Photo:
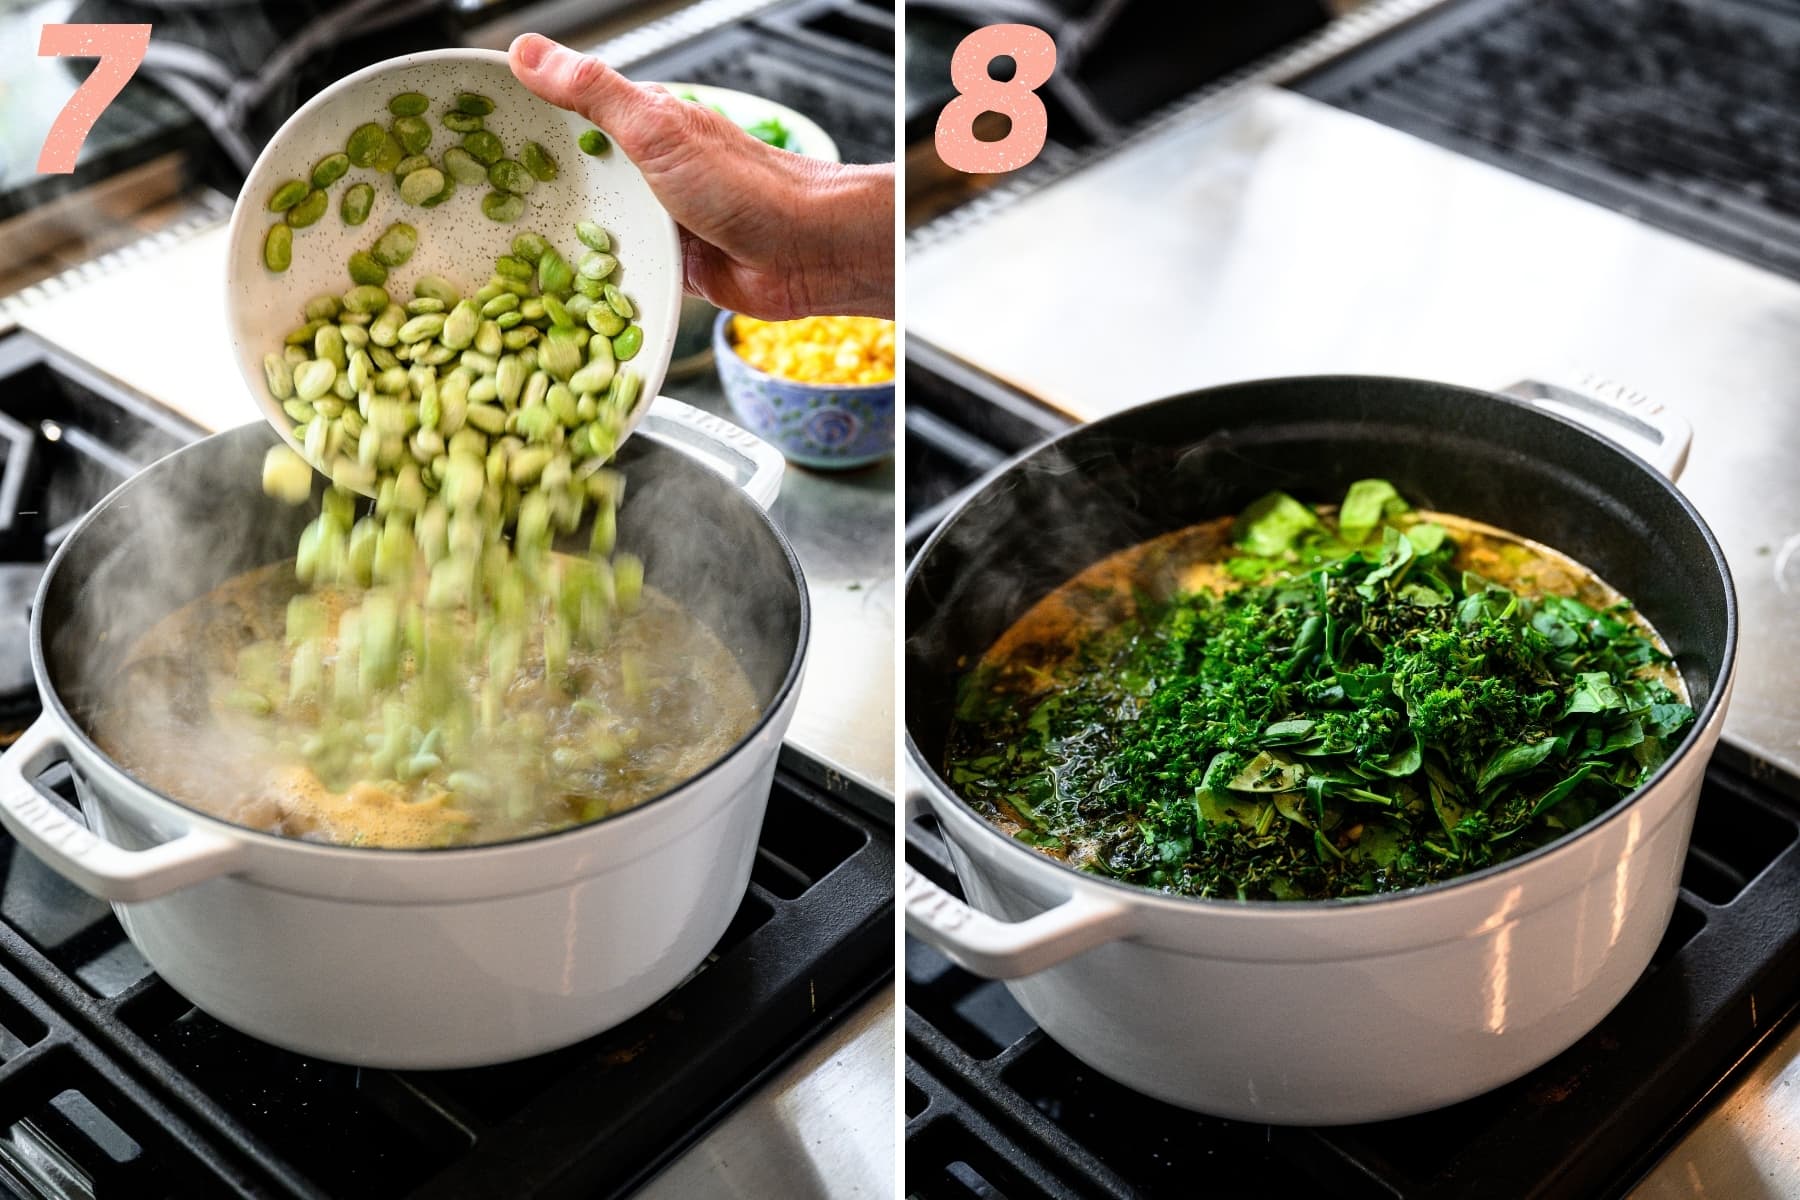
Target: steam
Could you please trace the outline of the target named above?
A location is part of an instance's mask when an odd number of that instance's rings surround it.
[[[130,739],[112,735],[129,724],[186,759],[151,773],[177,796],[179,778],[199,778],[194,795],[218,795],[218,780],[188,773],[212,771],[243,782],[246,802],[268,789],[255,781],[289,761],[253,718],[213,714],[208,690],[231,678],[228,663],[238,648],[253,637],[281,639],[289,574],[276,572],[265,603],[245,601],[242,613],[225,606],[209,618],[216,628],[184,628],[180,649],[149,661],[131,658],[132,647],[157,621],[248,571],[291,559],[302,526],[318,512],[322,478],[309,505],[291,507],[261,493],[260,462],[275,435],[259,424],[218,436],[138,475],[82,530],[56,571],[44,629],[52,683],[84,728],[113,747]],[[645,557],[647,585],[671,598],[716,635],[738,660],[761,712],[771,708],[787,675],[799,633],[799,601],[787,558],[752,508],[704,467],[648,442],[620,456],[629,491],[620,513],[620,547]],[[585,554],[586,529],[564,537],[558,549]],[[220,815],[264,825],[256,809]],[[713,741],[702,732],[692,744],[696,751]],[[701,694],[734,695],[733,686]]]

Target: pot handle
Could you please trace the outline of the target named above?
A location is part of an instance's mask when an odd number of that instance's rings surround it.
[[[89,893],[109,901],[141,902],[232,871],[243,860],[245,848],[241,841],[196,827],[175,840],[144,850],[127,850],[105,840],[71,817],[39,791],[33,782],[46,768],[68,756],[59,721],[46,711],[0,757],[0,822],[35,856]]]
[[[747,431],[711,413],[667,396],[658,396],[646,412],[635,430],[705,463],[734,482],[766,511],[778,497],[786,460],[776,448]]]
[[[1018,978],[1040,972],[1085,951],[1127,935],[1130,910],[1124,903],[1077,892],[1060,904],[1021,922],[1007,922],[976,910],[907,864],[903,880],[907,932],[930,944],[959,965],[983,977],[995,979]],[[930,811],[921,791],[907,792],[907,821]]]
[[[1604,378],[1589,375],[1568,385],[1529,378],[1502,389],[1502,393],[1553,409],[1637,453],[1671,481],[1678,480],[1686,464],[1693,434],[1692,426],[1685,418],[1641,393]]]

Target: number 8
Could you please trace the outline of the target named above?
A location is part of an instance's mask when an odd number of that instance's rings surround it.
[[[946,166],[967,173],[1001,173],[1026,166],[1040,154],[1047,136],[1047,111],[1035,91],[1050,79],[1055,67],[1056,51],[1053,40],[1039,28],[1020,24],[1000,24],[973,31],[958,45],[951,62],[951,80],[959,94],[940,114],[935,137],[937,153]],[[973,123],[980,114],[991,111],[1010,117],[1011,131],[1000,141],[986,142],[975,138]],[[992,60],[1001,56],[1011,57],[1017,66],[1011,80],[997,81],[988,73]]]

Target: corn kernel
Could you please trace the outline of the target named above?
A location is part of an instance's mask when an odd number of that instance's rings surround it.
[[[731,337],[738,354],[749,364],[769,374],[800,383],[872,385],[893,381],[895,374],[895,329],[892,321],[863,317],[811,317],[785,322],[766,322],[738,315],[731,320]]]

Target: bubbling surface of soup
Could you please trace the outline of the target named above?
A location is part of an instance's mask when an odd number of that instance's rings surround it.
[[[630,809],[688,780],[728,752],[761,716],[752,686],[733,654],[706,626],[651,586],[598,649],[571,648],[561,685],[549,678],[541,635],[528,634],[518,667],[505,682],[501,711],[433,724],[414,713],[337,711],[336,735],[395,741],[405,762],[422,766],[436,740],[455,738],[480,769],[443,778],[428,769],[411,779],[336,777],[314,743],[320,707],[333,699],[245,708],[239,659],[247,652],[264,656],[281,688],[294,668],[294,649],[283,636],[287,601],[301,592],[290,561],[248,571],[164,617],[132,646],[93,717],[92,728],[100,747],[132,776],[179,802],[227,821],[273,834],[347,845],[417,848],[491,843],[546,833]],[[355,592],[326,588],[315,591],[329,614],[324,667],[334,667],[339,617],[358,600]],[[476,636],[476,619],[465,612],[456,618],[459,636]],[[485,670],[463,679],[468,697],[482,694]]]

